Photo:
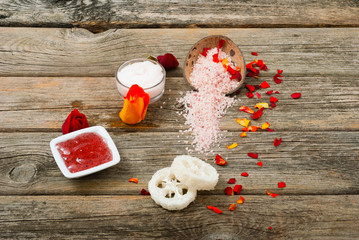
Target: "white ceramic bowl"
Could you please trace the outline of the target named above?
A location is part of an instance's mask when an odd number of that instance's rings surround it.
[[[118,151],[112,139],[104,127],[100,126],[91,127],[75,131],[61,136],[51,140],[50,145],[52,153],[58,166],[65,177],[70,178],[77,178],[91,174],[105,169],[115,165],[120,162],[120,156]],[[108,146],[112,154],[112,160],[108,162],[102,164],[88,169],[73,173],[72,174],[66,166],[62,157],[60,153],[56,147],[56,144],[67,141],[67,140],[72,139],[83,133],[96,133],[104,139]]]

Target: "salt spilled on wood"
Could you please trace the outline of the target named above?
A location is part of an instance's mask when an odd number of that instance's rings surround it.
[[[217,63],[213,61],[213,55],[217,53],[217,48],[209,49],[206,57],[200,54],[200,55],[196,63],[190,76],[190,81],[192,84],[198,91],[191,91],[186,93],[178,102],[184,103],[185,108],[183,115],[186,119],[186,124],[191,126],[186,132],[191,132],[194,138],[192,144],[196,151],[203,153],[208,152],[213,145],[219,141],[219,134],[220,132],[219,121],[229,107],[234,103],[234,99],[226,96],[225,93],[235,88],[238,84],[237,80],[230,80],[231,76],[223,66],[221,62]],[[219,54],[219,59],[227,58],[231,67],[235,68],[231,62],[230,57],[220,49]]]

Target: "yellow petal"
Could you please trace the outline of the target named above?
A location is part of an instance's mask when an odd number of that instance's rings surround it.
[[[227,149],[232,149],[238,146],[238,144],[236,143],[234,143],[228,146],[227,144]]]
[[[271,125],[267,122],[263,124],[261,128],[263,129],[263,130],[268,128],[268,127]]]
[[[237,123],[243,126],[243,127],[247,127],[249,125],[250,121],[251,120],[244,119],[246,118],[242,119],[236,118]]]
[[[265,108],[269,108],[269,107],[268,103],[258,103],[253,107],[260,109],[264,107]]]

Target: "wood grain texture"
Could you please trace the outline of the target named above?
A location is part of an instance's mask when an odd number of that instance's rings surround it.
[[[358,12],[359,6],[357,0],[327,0],[315,1],[311,0],[297,1],[273,0],[264,1],[254,0],[228,1],[206,1],[202,0],[188,1],[159,0],[150,2],[141,0],[131,1],[114,0],[108,1],[102,0],[80,1],[71,0],[65,1],[6,0],[0,3],[0,26],[53,27],[81,27],[90,29],[94,31],[101,31],[111,28],[173,27],[291,27],[320,27],[337,26],[346,27],[350,26],[355,27],[359,26]]]
[[[357,37],[359,33],[359,28],[336,28],[314,29],[299,28],[293,29],[276,28],[266,29],[230,29],[226,28],[216,29],[134,29],[110,30],[100,34],[93,34],[83,29],[53,29],[31,28],[0,28],[0,76],[72,76],[109,76],[113,77],[117,69],[124,61],[135,58],[144,57],[150,54],[156,56],[171,52],[177,57],[181,65],[177,70],[167,72],[169,76],[182,77],[183,64],[186,56],[193,44],[203,37],[210,35],[225,35],[234,41],[242,51],[246,62],[253,61],[254,57],[249,54],[253,51],[258,52],[260,58],[264,60],[273,71],[278,68],[284,69],[287,76],[338,76],[357,77],[359,66],[358,57],[359,41]]]
[[[269,133],[267,132],[251,134],[246,138],[239,138],[239,134],[228,133],[223,136],[221,145],[213,147],[213,153],[206,155],[195,153],[190,154],[205,160],[216,168],[221,177],[215,190],[210,192],[203,191],[199,194],[223,194],[229,178],[235,177],[239,184],[243,185],[243,194],[265,194],[267,189],[276,189],[280,195],[297,195],[310,194],[314,195],[347,194],[359,194],[359,180],[357,172],[359,168],[359,136],[357,132],[297,132],[293,131],[288,133],[280,132]],[[148,182],[156,171],[164,167],[169,167],[177,155],[188,154],[186,148],[190,147],[191,140],[188,136],[177,133],[132,133],[110,132],[121,156],[121,162],[117,165],[101,172],[77,180],[69,180],[64,177],[58,168],[51,153],[49,145],[50,140],[60,135],[59,133],[41,133],[1,133],[0,138],[0,195],[90,195],[107,194],[130,195],[138,195],[143,187],[147,189]],[[214,159],[217,152],[228,161],[228,166],[222,167],[214,164]],[[284,189],[277,190],[277,183],[281,181],[285,181],[288,186]],[[257,152],[259,156],[258,160],[247,157],[247,152]],[[274,138],[282,138],[282,143],[278,148],[273,147]],[[225,146],[238,141],[239,147],[229,150]],[[135,184],[127,181],[133,177],[139,178],[139,183]],[[249,177],[240,177],[241,172],[249,172]],[[263,167],[256,166],[258,161],[263,161]]]
[[[125,125],[117,115],[122,107],[122,100],[115,85],[115,77],[98,78],[94,77],[0,77],[1,84],[0,89],[0,131],[59,131],[66,117],[73,108],[77,108],[87,115],[90,125],[101,125],[112,131],[137,131],[144,132],[175,131],[188,129],[183,116],[179,115],[183,110],[183,105],[176,100],[181,98],[190,88],[182,77],[168,77],[166,81],[166,90],[164,96],[157,102],[150,106],[145,121],[133,126]],[[352,81],[353,77],[339,76],[319,76],[315,77],[289,76],[284,72],[283,84],[275,84],[272,77],[262,77],[258,79],[246,78],[245,84],[259,84],[265,80],[272,86],[270,89],[278,90],[281,94],[273,94],[279,101],[276,108],[265,111],[261,119],[251,123],[259,126],[267,120],[276,131],[296,131],[300,130],[323,131],[357,131],[359,127],[358,117],[359,101],[359,81]],[[265,94],[268,89],[257,90],[262,96],[261,100],[256,97],[249,99],[246,95],[247,90],[242,88],[241,93],[232,95],[237,101],[220,121],[222,129],[237,132],[243,128],[235,122],[235,118],[250,118],[248,114],[238,110],[241,105],[252,107],[259,102],[269,102],[270,96]],[[289,96],[294,92],[302,92],[302,98],[294,100]],[[275,74],[276,70],[272,68],[267,74]]]
[[[170,212],[158,207],[149,196],[135,196],[131,197],[123,196],[6,196],[0,197],[0,228],[0,239],[13,239],[13,237],[30,239],[49,238],[69,238],[83,239],[90,238],[113,239],[235,239],[357,239],[359,226],[358,218],[359,196],[280,196],[274,199],[269,196],[261,196],[243,195],[245,199],[244,205],[237,205],[237,209],[233,212],[227,211],[229,204],[237,200],[239,196],[199,196],[186,210]],[[223,214],[217,214],[207,209],[206,205],[213,205],[224,210]],[[268,230],[268,226],[272,226],[272,230]]]

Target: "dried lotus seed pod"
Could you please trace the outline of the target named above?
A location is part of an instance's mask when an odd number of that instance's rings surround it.
[[[218,182],[219,175],[214,167],[198,158],[187,155],[182,155],[176,157],[173,162],[171,168],[174,173],[181,182],[198,190],[213,190]]]
[[[164,208],[170,210],[180,210],[186,207],[195,199],[197,192],[195,189],[184,184],[176,177],[169,167],[158,170],[155,174],[154,174],[148,184],[148,188],[152,198],[156,203],[160,205]]]

